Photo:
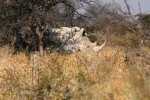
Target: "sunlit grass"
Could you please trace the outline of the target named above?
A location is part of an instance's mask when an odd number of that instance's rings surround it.
[[[1,56],[0,63],[0,85],[1,83],[0,92],[0,99],[8,100],[13,99],[17,100],[22,99],[28,100],[37,99],[43,99],[43,98],[56,100],[58,99],[62,99],[85,100],[100,100],[98,99],[107,100],[139,100],[143,99],[144,100],[148,100],[150,91],[150,87],[149,83],[150,83],[148,75],[149,75],[149,71],[145,69],[145,63],[129,51],[128,50],[129,54],[126,54],[125,48],[117,46],[115,47],[110,46],[106,46],[99,54],[93,54],[78,52],[74,54],[60,54],[56,52],[50,54],[46,54],[42,57],[38,57],[38,53],[32,54],[30,60],[27,59],[24,53],[19,53],[18,55],[12,56],[7,52],[11,50],[7,47],[1,48],[0,55]],[[126,61],[126,57],[128,57],[128,61]]]

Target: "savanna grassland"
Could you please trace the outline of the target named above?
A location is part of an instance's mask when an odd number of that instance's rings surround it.
[[[132,48],[120,45],[119,46],[115,45],[113,47],[112,43],[117,43],[115,42],[107,42],[105,47],[97,54],[90,54],[89,52],[85,53],[79,51],[73,54],[69,54],[59,53],[55,51],[51,53],[46,53],[42,56],[39,56],[39,53],[37,52],[32,53],[30,59],[26,57],[24,52],[21,52],[17,55],[12,56],[10,53],[12,48],[5,46],[0,48],[0,100],[61,100],[120,100],[149,100],[150,98],[150,49],[148,46],[144,46],[140,45],[140,47],[136,48]],[[120,37],[119,40],[114,39],[120,43]]]
[[[132,14],[133,9],[130,10],[131,7],[128,0],[123,0],[125,4],[125,7],[121,6],[116,0],[109,0],[112,2],[105,3],[106,0],[0,0],[0,100],[150,100],[150,14],[141,12],[135,15]],[[87,36],[86,39],[100,46],[106,39],[106,43],[101,51],[97,53],[91,52],[85,52],[77,51],[73,53],[59,52],[60,48],[62,48],[64,43],[61,44],[51,30],[53,28],[69,27],[71,30],[75,26],[86,29],[82,31],[82,36]],[[140,0],[138,9],[142,11],[140,5]],[[72,32],[65,32],[72,36]],[[46,50],[47,47],[50,50]]]

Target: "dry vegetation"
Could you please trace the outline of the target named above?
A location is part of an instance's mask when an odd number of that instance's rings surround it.
[[[97,2],[90,4],[90,0],[19,0],[8,0],[4,2],[6,0],[0,0],[0,46],[0,100],[150,100],[150,29],[150,14],[139,14],[137,20],[133,19],[134,16],[131,15],[130,8],[127,0],[124,1],[127,7],[127,12],[117,6],[109,4],[103,4],[100,0],[96,0]],[[43,50],[32,52],[29,60],[25,55],[25,48],[16,55],[12,55],[12,48],[10,47],[13,43],[14,35],[20,31],[15,33],[13,29],[16,28],[20,30],[21,27],[30,27],[35,24],[39,27],[35,28],[38,29],[42,28],[43,24],[51,26],[49,27],[75,26],[84,27],[88,33],[88,37],[92,43],[96,41],[99,46],[105,38],[108,41],[104,47],[97,55],[89,52],[84,53],[79,51],[73,54],[67,54],[58,52],[54,50],[51,54],[45,51],[43,56],[40,56],[39,51],[43,51]],[[37,41],[42,43],[42,39],[43,31],[38,31],[36,32],[32,31],[31,33],[36,33],[41,41]],[[77,11],[81,5],[87,11],[82,15]],[[61,3],[64,5],[55,5]],[[115,0],[111,0],[115,3]]]
[[[32,54],[30,61],[25,57],[24,53],[19,53],[21,54],[12,57],[9,53],[11,49],[7,47],[0,48],[0,100],[34,100],[32,99],[39,100],[71,100],[69,99],[76,100],[100,100],[98,99],[105,100],[149,100],[150,96],[149,97],[150,91],[150,62],[149,64],[150,57],[149,53],[150,49],[147,47],[141,47],[141,49],[131,49],[119,46],[111,46],[107,45],[99,54],[95,54],[76,52],[78,53],[68,55],[66,54],[62,54],[55,52],[50,54],[46,54],[42,57],[39,57],[37,53]]]

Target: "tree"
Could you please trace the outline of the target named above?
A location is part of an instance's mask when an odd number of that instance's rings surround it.
[[[59,4],[63,4],[66,8],[65,17],[71,18],[69,19],[72,27],[72,21],[73,19],[75,14],[80,15],[76,10],[75,6],[74,5],[75,3],[84,5],[85,3],[88,4],[89,4],[93,1],[91,0],[1,0],[0,3],[0,30],[5,30],[6,33],[11,33],[14,28],[18,28],[25,27],[25,26],[30,27],[31,31],[31,32],[33,35],[37,35],[38,38],[39,50],[41,54],[43,53],[43,49],[42,40],[44,29],[43,27],[45,27],[50,24],[54,24],[53,23],[56,17],[53,16],[61,15],[60,14],[59,9],[58,9],[55,7]],[[56,11],[58,12],[55,12]],[[51,16],[53,17],[50,17]]]
[[[128,11],[128,13],[131,17],[131,13],[129,5],[127,1],[128,0],[124,0],[125,3]]]
[[[122,22],[123,21],[123,17],[122,13],[120,13],[118,8],[117,5],[118,4],[114,4],[115,2],[113,4],[109,3],[104,3],[99,1],[97,2],[96,2],[92,4],[88,7],[87,7],[85,15],[88,16],[90,16],[89,20],[88,18],[88,23],[89,23],[87,28],[88,28],[89,31],[94,31],[92,30],[101,31],[107,31],[111,25]]]

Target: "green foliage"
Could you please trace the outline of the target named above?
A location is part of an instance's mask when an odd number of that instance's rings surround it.
[[[114,35],[114,33],[112,36],[108,37],[109,41],[108,41],[110,44],[111,45],[123,46],[124,47],[125,46],[126,47],[139,48],[140,44],[141,35],[140,37],[140,35],[136,33],[126,32],[123,36],[119,36],[119,37]]]
[[[131,36],[129,41],[130,41],[131,48],[132,47],[138,48],[139,46],[139,41],[140,43],[139,38],[139,37],[134,35],[132,36]]]
[[[87,32],[92,33],[96,30],[96,27],[94,26],[86,26],[85,28]]]
[[[53,22],[53,26],[57,28],[59,28],[63,25],[59,22],[57,21],[55,22]]]
[[[126,33],[124,32],[129,31],[128,25],[123,23],[121,23],[117,25],[116,30],[117,31],[120,33]]]
[[[126,46],[136,48],[140,47],[139,46],[139,38],[135,36],[132,36],[130,37],[122,39],[124,40],[119,43],[123,45],[121,46]]]
[[[138,16],[140,21],[145,27],[150,28],[150,14],[138,14],[140,15],[136,15]]]
[[[48,77],[48,73],[45,69],[43,72],[42,70],[40,75],[39,82],[39,90],[41,90],[46,89],[49,93],[51,90],[50,78]]]
[[[138,32],[138,30],[134,24],[126,23],[120,23],[115,26],[115,31],[119,33],[120,34],[124,35],[125,34],[128,32],[135,33],[137,30]]]
[[[93,34],[89,34],[88,37],[90,41],[90,42],[94,43],[94,42],[98,41],[98,40],[97,36]]]

